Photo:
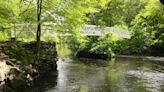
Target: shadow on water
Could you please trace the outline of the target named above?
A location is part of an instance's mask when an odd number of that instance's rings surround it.
[[[3,92],[44,92],[54,87],[55,85],[56,87],[57,81],[56,82],[58,74],[55,70],[54,72],[48,73],[42,76],[41,76],[38,78],[34,80],[30,83],[31,84],[27,86],[23,86],[13,87],[13,85],[12,85],[12,89],[8,87],[6,87],[7,90]]]
[[[42,76],[35,80],[31,87],[26,90],[28,91],[22,90],[24,91],[19,91],[22,92],[44,92],[54,87],[55,85],[56,87],[57,81],[56,82],[58,74],[57,72],[52,72],[47,74],[46,74]],[[29,90],[30,88],[30,91]]]

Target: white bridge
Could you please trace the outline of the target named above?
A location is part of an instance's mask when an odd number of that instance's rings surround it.
[[[127,38],[127,39],[131,37],[131,33],[128,31],[123,30],[114,28],[112,27],[98,27],[95,25],[84,25],[82,29],[79,31],[82,35],[91,36],[100,36],[106,34],[110,32],[114,33],[116,35],[121,38]],[[27,36],[31,36],[31,34],[34,38],[36,34],[36,25],[34,24],[17,24],[11,28],[11,36],[14,37],[19,37],[19,35],[23,35],[23,37],[27,35]],[[42,37],[47,37],[62,36],[70,36],[73,34],[69,33],[63,33],[59,32],[52,28],[52,24],[47,24],[49,25],[43,25],[42,28]]]
[[[131,37],[131,33],[128,31],[118,29],[111,27],[106,27],[100,28],[102,27],[98,27],[95,25],[84,25],[84,26],[80,32],[82,35],[91,36],[100,36],[106,34],[110,32],[114,33],[116,35],[121,38],[130,38]],[[59,36],[71,36],[71,33],[66,33],[62,34],[64,33],[59,33],[53,30],[48,29],[44,28],[43,28],[42,32],[43,31],[46,33],[42,35],[45,36],[56,36],[54,35]]]
[[[118,37],[125,38],[130,38],[131,36],[130,32],[125,30],[118,29],[111,27],[104,27],[100,28],[102,27],[98,27],[95,25],[84,25],[84,28],[79,32],[81,33],[88,36],[100,36],[108,33],[111,32],[118,36]]]

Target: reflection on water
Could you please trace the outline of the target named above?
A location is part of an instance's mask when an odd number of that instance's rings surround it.
[[[71,59],[59,60],[58,63],[58,73],[57,75],[53,74],[46,78],[42,79],[42,81],[44,80],[48,80],[48,81],[40,82],[38,80],[39,88],[38,85],[34,85],[33,91],[29,90],[28,90],[24,92],[164,92],[164,72],[160,71],[164,68],[160,65],[156,64],[152,62],[147,61],[143,61],[138,59],[118,58],[118,59],[107,61],[93,61],[95,60],[87,61],[83,60],[83,61],[75,59]],[[38,90],[40,87],[42,91]],[[34,91],[34,89],[38,89],[36,90]]]
[[[5,90],[3,91],[6,92],[45,92],[50,89],[54,89],[52,88],[57,84],[57,80],[56,82],[58,74],[55,72],[57,71],[53,72],[52,72],[48,74],[43,75],[45,76],[40,76],[39,78],[34,80],[30,85],[31,86],[23,86],[19,85],[21,86],[13,85],[8,85],[11,87],[6,86]],[[19,84],[19,82],[16,83]],[[0,91],[1,92],[1,89]]]

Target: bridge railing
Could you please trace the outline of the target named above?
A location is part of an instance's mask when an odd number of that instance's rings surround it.
[[[25,23],[27,24],[13,24],[10,30],[12,31],[10,32],[11,38],[24,39],[31,40],[35,40],[36,35],[37,25],[35,24]],[[51,36],[48,34],[55,34],[54,30],[53,29],[53,25],[48,25],[44,24],[42,27],[41,36],[42,34],[41,39],[49,39]]]
[[[101,28],[94,25],[84,25],[84,26],[80,32],[82,35],[91,36],[99,36],[109,33],[107,32],[112,32],[122,38],[130,38],[131,35],[130,32],[124,30],[116,29],[112,27],[107,27]],[[11,28],[11,37],[13,38],[17,37],[15,38],[22,39],[27,39],[31,40],[35,39],[36,35],[36,31],[37,25],[35,24],[31,24],[27,23],[25,24],[13,24],[13,26]],[[40,39],[50,39],[56,36],[70,36],[73,34],[67,33],[61,33],[54,29],[55,24],[43,24],[42,27],[42,32],[41,30],[42,34],[41,32],[42,38]]]

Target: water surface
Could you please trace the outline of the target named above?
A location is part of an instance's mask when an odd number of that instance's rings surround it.
[[[163,63],[157,63],[139,59],[135,58],[132,59],[128,58],[119,58],[105,61],[93,60],[85,60],[71,59],[67,58],[63,60],[60,59],[58,62],[58,69],[57,73],[53,73],[48,75],[49,76],[44,77],[37,81],[35,86],[30,89],[24,89],[24,92],[164,92],[164,67]]]

